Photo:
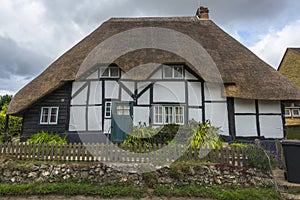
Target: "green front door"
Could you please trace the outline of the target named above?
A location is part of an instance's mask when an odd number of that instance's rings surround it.
[[[111,128],[112,126],[110,138],[112,142],[122,142],[126,139],[126,134],[130,133],[133,123],[133,102],[113,102],[112,105],[112,113]]]

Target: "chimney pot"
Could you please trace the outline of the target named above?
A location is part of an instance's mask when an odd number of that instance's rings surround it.
[[[209,9],[207,7],[201,6],[201,7],[197,9],[196,16],[197,16],[201,19],[209,19]]]

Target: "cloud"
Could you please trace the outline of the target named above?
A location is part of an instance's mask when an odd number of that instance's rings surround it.
[[[251,50],[268,63],[273,67],[277,69],[284,54],[284,53],[288,47],[300,47],[300,20],[296,21],[296,22],[286,25],[283,29],[279,30],[270,29],[268,33],[266,35],[260,36],[260,41],[251,47],[250,48]]]
[[[15,85],[23,86],[25,82],[33,78],[56,59],[95,29],[106,20],[112,17],[133,17],[156,16],[194,16],[199,3],[198,0],[123,0],[83,0],[74,2],[74,0],[0,0],[0,76],[9,82],[16,82],[11,77],[18,76],[23,78],[24,83]],[[269,53],[253,47],[262,42],[263,38],[258,38],[257,35],[276,35],[277,32],[284,29],[286,24],[290,24],[299,19],[300,2],[293,0],[286,0],[279,3],[273,0],[263,0],[254,2],[250,0],[232,0],[228,1],[212,0],[201,0],[201,4],[209,7],[211,18],[227,32],[243,43],[256,49],[258,54],[263,56]],[[13,90],[3,86],[4,81],[0,85],[0,95],[2,90],[7,91],[16,91],[20,89],[12,86]],[[276,60],[271,55],[265,57],[270,60]],[[276,51],[276,57],[280,54]]]
[[[38,74],[43,68],[47,67],[46,65],[50,62],[48,58],[40,54],[19,45],[16,42],[9,38],[2,37],[0,36],[0,71],[1,69],[0,78],[7,78],[13,75],[22,76],[26,77],[27,76],[32,76]]]

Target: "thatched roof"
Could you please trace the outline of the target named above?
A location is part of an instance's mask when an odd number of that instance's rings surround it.
[[[284,56],[282,60],[278,69],[279,73],[280,72],[290,80],[300,89],[300,48],[288,48],[286,51]]]
[[[17,93],[14,97],[7,112],[11,115],[21,115],[25,109],[66,82],[75,80],[79,69],[81,65],[89,53],[98,45],[107,39],[119,33],[138,28],[151,27],[155,27],[171,29],[184,34],[191,38],[202,46],[211,57],[218,69],[225,84],[225,95],[228,97],[233,97],[249,99],[289,100],[300,99],[300,93],[292,83],[285,77],[261,60],[245,47],[226,33],[210,20],[203,20],[196,17],[174,17],[170,18],[113,18],[107,21],[84,39],[64,54],[52,64],[41,74]],[[122,56],[113,62],[117,64],[125,71],[127,71],[138,65],[144,64],[148,62],[161,63],[185,63],[206,81],[212,81],[218,75],[208,66],[195,66],[183,57],[176,55],[170,52],[150,49],[129,52],[126,56]],[[198,58],[201,56],[192,51],[183,52],[190,57]],[[109,49],[100,49],[101,55],[109,55]],[[128,40],[134,40],[136,35],[132,35]],[[187,44],[179,44],[182,46],[188,48]],[[152,38],[144,38],[146,42]],[[206,64],[205,58],[201,57]],[[169,37],[173,37],[171,33]]]

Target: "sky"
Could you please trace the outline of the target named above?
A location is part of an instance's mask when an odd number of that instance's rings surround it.
[[[113,0],[83,0],[79,1],[71,0],[0,0],[0,95],[9,94],[14,94],[44,70],[60,56],[89,34],[105,21],[112,17],[180,16],[194,16],[199,5],[207,6],[210,11],[210,18],[225,31],[252,51],[259,57],[276,69],[277,69],[286,49],[290,47],[300,47],[300,1],[296,0],[230,0],[226,1],[222,0]]]

